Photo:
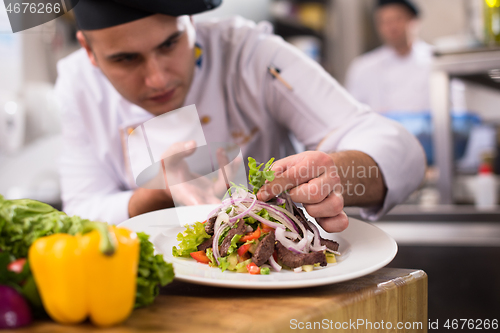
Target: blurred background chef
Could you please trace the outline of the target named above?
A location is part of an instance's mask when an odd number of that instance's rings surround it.
[[[419,11],[413,3],[407,0],[379,0],[374,14],[375,24],[383,45],[355,59],[351,65],[346,77],[346,87],[356,99],[368,105],[375,111],[381,113],[386,113],[390,111],[418,111],[429,110],[430,106],[429,95],[429,77],[432,61],[432,46],[416,38],[419,21]]]

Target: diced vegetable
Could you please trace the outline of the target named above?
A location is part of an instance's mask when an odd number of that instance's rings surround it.
[[[247,267],[251,262],[251,259],[249,259],[237,264],[236,267],[236,272],[241,273],[246,273],[248,272]]]
[[[260,222],[261,232],[265,234],[266,233],[270,233],[268,232],[274,231],[274,228],[271,227],[265,224],[261,223]]]
[[[260,274],[260,267],[259,267],[254,263],[253,262],[249,264],[248,263],[247,268],[248,272],[253,275]]]
[[[263,275],[269,275],[270,273],[270,268],[268,267],[261,267],[260,270],[260,274]]]
[[[238,257],[236,253],[231,253],[233,254],[229,255],[227,260],[229,264],[228,269],[232,271],[236,270],[236,267],[238,263]]]
[[[314,267],[314,265],[304,265],[303,264],[302,269],[305,272],[309,272],[313,271]]]
[[[336,260],[335,254],[328,252],[325,253],[327,263],[334,263],[338,262]]]
[[[248,244],[244,244],[238,248],[237,253],[240,257],[243,257],[249,250],[252,245],[251,243],[246,243]]]
[[[256,250],[259,243],[259,241],[255,241],[255,243],[251,243],[251,245],[248,251],[250,253],[254,254]]]
[[[190,253],[190,256],[196,260],[198,262],[205,264],[209,264],[210,262],[210,260],[206,254],[205,251],[196,251],[198,252],[194,252]]]
[[[252,232],[247,234],[240,239],[241,242],[245,242],[257,239],[261,236],[261,230],[259,225],[256,230]]]

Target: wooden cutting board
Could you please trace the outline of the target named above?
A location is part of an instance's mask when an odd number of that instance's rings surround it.
[[[314,327],[319,331],[332,330],[346,332],[427,332],[427,275],[421,270],[384,268],[376,272],[361,278],[337,284],[318,287],[286,290],[254,290],[228,289],[196,285],[176,281],[161,290],[161,294],[151,306],[135,310],[125,323],[119,326],[106,329],[98,329],[87,322],[79,325],[71,326],[63,326],[50,321],[39,321],[24,329],[20,329],[10,332],[21,333],[29,332],[78,333],[95,331],[101,333],[160,332],[261,332],[316,331],[305,329]],[[397,329],[398,322],[402,324],[402,329]]]

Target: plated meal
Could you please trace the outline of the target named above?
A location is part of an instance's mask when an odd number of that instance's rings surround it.
[[[172,249],[172,254],[177,257],[191,257],[201,263],[220,268],[223,272],[227,270],[235,272],[266,275],[273,271],[279,272],[283,268],[299,272],[309,272],[336,262],[335,255],[339,255],[339,244],[334,241],[322,238],[316,225],[307,219],[302,211],[291,199],[286,191],[266,203],[257,199],[256,193],[263,184],[274,179],[274,172],[270,170],[274,159],[259,166],[253,158],[249,158],[249,182],[253,187],[252,192],[244,186],[232,185],[221,205],[209,213],[205,222],[198,222],[186,226],[186,230],[177,236],[179,244]]]

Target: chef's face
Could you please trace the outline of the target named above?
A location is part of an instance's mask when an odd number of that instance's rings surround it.
[[[386,5],[378,9],[375,14],[375,20],[378,32],[382,40],[385,44],[396,48],[410,44],[416,29],[416,18],[404,5],[396,4],[389,4],[391,5]]]
[[[77,37],[79,41],[86,50],[93,65],[98,66],[120,94],[129,101],[141,107],[155,115],[159,115],[178,108],[182,106],[191,84],[193,76],[195,63],[194,53],[195,33],[191,18],[187,16],[175,17],[158,14],[128,23],[106,29],[78,32]]]

